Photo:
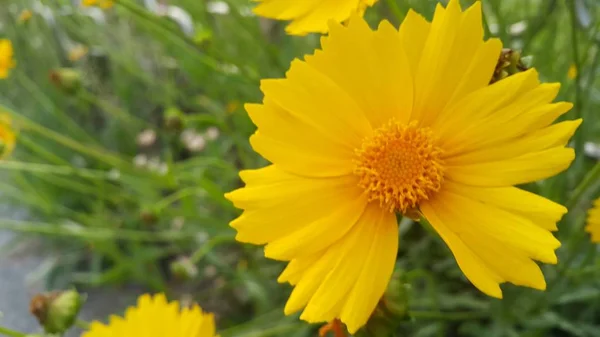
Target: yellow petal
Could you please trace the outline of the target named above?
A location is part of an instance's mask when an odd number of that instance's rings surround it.
[[[468,185],[497,187],[521,184],[535,181],[547,178],[555,175],[563,171],[568,167],[575,157],[575,152],[570,148],[557,147],[541,151],[528,153],[517,157],[499,161],[472,164],[468,164],[457,166],[447,166],[446,177],[450,180]]]
[[[583,120],[579,119],[575,120],[562,122],[524,135],[514,140],[504,142],[492,147],[485,147],[468,152],[465,152],[445,159],[445,163],[450,166],[454,166],[494,161],[512,158],[528,153],[540,151],[554,147],[565,146],[579,126]]]
[[[501,44],[497,40],[484,45],[481,11],[481,4],[478,2],[462,13],[458,0],[451,0],[445,10],[438,4],[415,76],[415,100],[412,120],[417,120],[424,125],[430,125],[439,115],[448,104],[480,88],[487,86],[491,78],[499,56]]]
[[[395,215],[387,212],[382,212],[377,205],[371,205],[361,220],[363,225],[372,226],[375,231],[375,238],[368,250],[365,264],[361,269],[359,277],[355,280],[353,288],[347,296],[340,318],[348,327],[349,332],[353,334],[367,322],[384,293],[393,272],[398,250],[398,227]]]
[[[421,211],[449,247],[454,255],[460,268],[474,285],[483,292],[491,296],[501,298],[502,294],[499,283],[507,282],[542,290],[546,288],[546,283],[539,267],[531,259],[523,249],[505,243],[506,237],[490,235],[492,230],[489,221],[486,229],[484,222],[494,218],[485,213],[483,219],[480,213],[472,214],[473,203],[462,204],[465,198],[458,200],[449,200],[446,194],[421,205]]]
[[[307,222],[303,227],[292,233],[284,237],[279,238],[267,244],[265,248],[265,256],[274,259],[288,261],[300,256],[306,256],[321,251],[334,243],[346,234],[358,220],[362,214],[367,203],[367,197],[359,189],[355,189],[358,193],[344,195],[338,197],[337,207],[330,209],[329,214],[317,219],[312,222]],[[303,208],[304,211],[311,208]],[[314,207],[323,207],[314,205]]]
[[[469,190],[459,190],[460,186],[454,185],[452,191],[445,190],[436,195],[434,203],[437,211],[441,211],[457,220],[451,226],[452,230],[461,237],[466,233],[470,233],[479,237],[482,242],[489,238],[500,243],[508,250],[514,250],[530,258],[547,263],[556,263],[557,259],[554,251],[560,246],[560,242],[547,230],[537,226],[528,219],[503,209],[492,206],[483,201],[474,200],[467,194]]]
[[[400,121],[407,122],[412,108],[413,93],[411,71],[397,31],[386,21],[382,22],[378,30],[373,32],[362,18],[353,18],[347,28],[340,25],[332,25],[329,37],[323,39],[323,51],[317,51],[314,56],[306,56],[306,62],[327,76],[354,99],[365,114],[374,130],[391,119],[395,118]],[[352,55],[352,57],[345,57],[341,55]]]
[[[470,198],[481,202],[493,207],[501,208],[531,220],[536,225],[547,230],[553,231],[557,229],[556,224],[568,210],[565,207],[550,200],[527,191],[514,187],[480,187],[458,184],[447,180],[444,185],[444,189],[454,193],[462,193]]]
[[[397,254],[398,240],[398,230],[394,214],[383,211],[376,204],[370,204],[358,221],[348,233],[334,245],[308,259],[301,259],[283,273],[298,279],[296,272],[303,272],[286,305],[285,313],[289,314],[306,306],[301,318],[310,322],[325,322],[337,317],[348,326],[349,331],[353,333],[365,324],[383,295],[392,273]],[[295,269],[294,274],[290,269]]]
[[[399,36],[403,47],[407,55],[410,69],[416,70],[419,64],[424,46],[429,34],[431,24],[424,18],[421,15],[410,9],[402,23],[399,30]]]
[[[474,122],[481,123],[490,119],[496,112],[504,107],[509,106],[518,98],[524,96],[539,85],[537,72],[533,69],[511,76],[474,92],[446,108],[443,113],[431,126],[440,140],[440,145],[454,153],[458,152],[454,148],[461,145],[465,142],[470,141],[467,130],[476,130],[473,125]]]
[[[347,144],[354,148],[359,147],[363,138],[371,134],[372,130],[365,114],[351,97],[329,78],[305,62],[297,60],[292,63],[285,80],[264,80],[261,84],[261,88],[266,97],[305,123],[334,137],[340,143]]]
[[[236,238],[238,241],[259,244],[264,244],[287,236],[320,219],[326,218],[330,213],[345,205],[354,203],[359,198],[362,192],[357,186],[357,182],[354,176],[331,179],[314,179],[298,177],[280,170],[272,165],[263,169],[243,171],[241,175],[248,185],[225,195],[236,207],[245,209],[244,213],[230,224],[238,231]]]

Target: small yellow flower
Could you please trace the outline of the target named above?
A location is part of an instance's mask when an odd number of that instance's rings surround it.
[[[28,21],[32,18],[33,14],[30,9],[23,9],[19,15],[18,19],[18,23],[24,23]]]
[[[68,57],[70,61],[75,62],[81,59],[85,56],[87,55],[88,51],[88,47],[87,47],[83,45],[76,45],[70,49],[68,53]]]
[[[16,66],[16,62],[14,59],[14,55],[12,43],[9,39],[0,39],[0,79],[6,79],[9,75],[10,70]]]
[[[145,337],[215,337],[214,315],[210,313],[204,313],[200,307],[196,305],[190,308],[181,309],[178,302],[168,302],[164,294],[160,294],[153,296],[147,294],[140,297],[136,306],[128,308],[123,318],[116,316],[111,316],[110,321],[107,325],[97,322],[91,323],[89,331],[83,333],[81,337],[132,337],[136,336]]]
[[[560,83],[541,84],[535,68],[516,73],[490,85],[503,45],[497,38],[485,41],[480,1],[463,11],[458,0],[450,0],[446,8],[438,3],[432,23],[410,10],[398,31],[386,20],[374,31],[356,13],[345,26],[332,22],[328,36],[322,39],[322,50],[293,62],[284,79],[263,80],[260,87],[265,96],[261,104],[250,104],[245,107],[258,130],[249,140],[254,150],[273,164],[266,167],[239,173],[246,186],[225,195],[244,213],[230,224],[237,230],[236,240],[265,246],[265,257],[289,262],[278,280],[294,286],[285,308],[286,315],[303,310],[300,318],[309,322],[329,322],[338,317],[352,334],[366,323],[384,294],[393,272],[399,245],[396,214],[426,219],[449,247],[463,273],[473,285],[489,296],[502,298],[502,282],[544,290],[547,284],[536,261],[555,264],[560,243],[553,235],[557,222],[567,211],[565,207],[515,186],[547,178],[565,170],[575,157],[573,149],[565,147],[582,120],[554,121],[573,107],[569,102],[553,102],[559,91]]]
[[[354,13],[358,13],[362,16],[366,8],[374,5],[377,0],[349,0],[333,1],[311,0],[257,0],[261,3],[254,10],[255,14],[265,17],[280,20],[293,20],[286,28],[287,33],[293,35],[304,35],[315,32],[321,33],[325,33],[329,31],[328,21],[333,20],[337,22],[342,22],[346,20]]]
[[[16,141],[16,136],[14,130],[12,126],[12,121],[10,115],[3,113],[0,116],[0,159],[3,159],[10,155],[14,149]]]
[[[103,9],[108,9],[114,6],[114,0],[83,0],[82,5],[85,7],[97,6]]]
[[[593,207],[588,211],[587,224],[585,229],[591,236],[591,241],[595,243],[600,243],[600,197],[593,202]]]
[[[575,64],[571,64],[568,70],[568,71],[567,75],[569,79],[573,80],[577,77],[578,73],[578,70]]]

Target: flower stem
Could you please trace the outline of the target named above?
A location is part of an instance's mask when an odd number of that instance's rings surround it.
[[[79,319],[77,319],[74,324],[77,327],[83,330],[89,330],[90,323],[89,323],[86,321]]]
[[[479,319],[488,315],[487,313],[482,311],[480,312],[473,311],[455,312],[426,311],[413,310],[409,311],[409,315],[414,318],[429,319],[452,320],[460,320]]]
[[[594,185],[600,177],[600,162],[598,162],[588,173],[581,181],[577,187],[574,190],[571,196],[566,203],[567,209],[571,209],[576,206],[580,203],[581,199],[588,191],[592,185]]]
[[[15,337],[24,337],[27,336],[23,333],[16,331],[0,326],[0,336]]]

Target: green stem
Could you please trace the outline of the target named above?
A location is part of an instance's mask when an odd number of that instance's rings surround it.
[[[160,211],[179,200],[189,196],[202,193],[204,189],[200,187],[189,187],[180,190],[166,197],[159,201],[153,206],[156,211]]]
[[[125,110],[113,105],[105,100],[102,100],[96,96],[85,90],[80,90],[78,97],[82,100],[92,105],[96,105],[109,114],[118,120],[129,123],[140,129],[147,128],[153,128],[151,124],[144,120],[140,118],[130,114]]]
[[[73,175],[87,178],[100,179],[110,179],[109,173],[103,171],[73,167],[71,166],[62,166],[33,163],[29,163],[14,161],[0,161],[0,170],[11,170],[23,172],[28,172],[61,175],[73,176]]]
[[[91,324],[86,321],[80,319],[76,319],[75,323],[73,324],[77,327],[83,330],[89,330],[90,325]]]
[[[460,320],[479,319],[487,316],[489,314],[483,311],[479,312],[472,311],[458,312],[446,312],[432,311],[428,311],[410,310],[409,315],[414,318],[427,319],[453,320]]]
[[[588,173],[581,181],[577,187],[574,190],[571,196],[566,203],[567,209],[571,209],[576,206],[580,203],[581,199],[594,183],[596,183],[600,177],[600,162],[598,162]]]
[[[154,232],[123,229],[97,228],[88,228],[80,226],[67,224],[63,225],[59,225],[51,223],[28,221],[21,221],[9,219],[0,219],[0,230],[8,230],[18,232],[56,236],[72,237],[92,241],[122,240],[138,242],[172,242],[188,240],[194,237],[195,233],[189,233],[178,231],[158,231]]]
[[[219,235],[221,236],[216,236],[212,238],[193,253],[189,260],[193,263],[196,264],[201,261],[203,257],[211,251],[215,247],[223,243],[235,242],[235,238],[231,235]]]
[[[582,86],[581,88],[582,81],[581,60],[579,50],[579,43],[577,31],[577,18],[575,0],[569,0],[569,9],[571,28],[571,33],[572,53],[573,63],[577,69],[575,83],[575,100],[573,110],[575,114],[575,118],[583,118],[583,107]],[[579,130],[575,135],[574,139],[575,145],[575,153],[584,153],[584,134],[583,130]],[[575,166],[580,166],[584,156],[580,156],[576,160]]]
[[[0,326],[0,335],[6,336],[9,337],[26,337],[26,334],[16,331]]]

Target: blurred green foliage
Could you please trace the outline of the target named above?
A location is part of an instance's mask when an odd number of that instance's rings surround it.
[[[260,167],[266,163],[251,150],[247,140],[254,128],[244,112],[243,102],[260,102],[259,79],[283,76],[291,60],[318,48],[319,36],[293,37],[283,35],[283,23],[261,20],[252,15],[250,0],[205,1],[201,0],[162,1],[171,7],[161,7],[154,1],[117,0],[113,9],[82,8],[66,0],[3,0],[0,7],[1,37],[12,39],[18,64],[8,80],[0,82],[0,104],[13,115],[20,131],[17,150],[12,159],[1,163],[3,202],[28,209],[27,219],[1,219],[0,228],[21,233],[20,240],[43,237],[48,259],[40,273],[47,281],[47,287],[140,285],[152,291],[188,292],[208,310],[218,312],[222,336],[314,336],[315,329],[281,313],[290,287],[275,283],[283,264],[264,259],[261,249],[234,243],[234,231],[226,225],[238,212],[224,199],[223,193],[240,185],[237,174],[240,169]],[[504,300],[485,297],[467,282],[441,239],[408,220],[401,221],[401,243],[394,286],[395,298],[409,313],[397,319],[397,336],[600,336],[600,260],[582,229],[589,202],[597,193],[600,170],[594,158],[584,156],[584,142],[600,141],[599,85],[596,81],[600,58],[600,7],[596,0],[483,0],[488,36],[498,36],[507,47],[530,55],[543,80],[563,82],[559,99],[576,102],[576,107],[564,118],[584,117],[585,121],[572,143],[580,155],[565,174],[525,187],[570,207],[571,211],[560,224],[559,266],[543,266],[549,289],[543,292],[506,285]],[[382,0],[366,14],[373,27],[384,17],[397,25],[411,7],[431,19],[436,0]],[[34,17],[23,23],[18,17],[22,10],[31,9]],[[579,70],[575,79],[567,75],[571,66]],[[88,53],[76,60],[73,49]]]

